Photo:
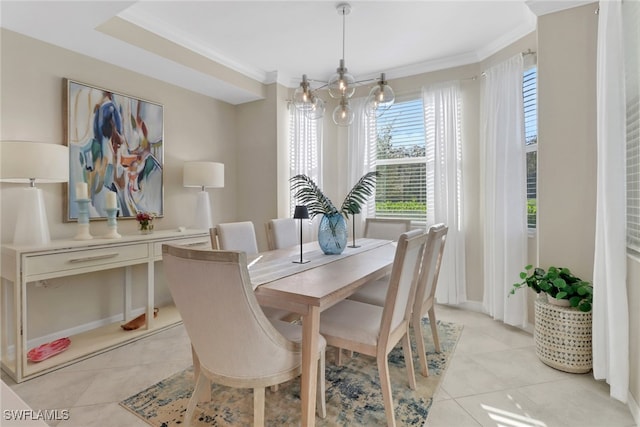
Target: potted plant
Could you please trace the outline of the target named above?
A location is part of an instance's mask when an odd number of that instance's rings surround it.
[[[549,267],[547,271],[527,265],[524,271],[520,273],[521,282],[514,284],[509,294],[513,294],[520,288],[529,287],[539,294],[545,294],[547,298],[536,298],[535,305],[534,338],[537,355],[543,363],[562,371],[573,373],[582,373],[589,372],[592,367],[592,305],[593,289],[592,284],[577,277],[567,268],[561,267]]]
[[[592,299],[593,289],[591,283],[583,280],[575,276],[568,268],[560,267],[549,267],[547,271],[541,268],[535,268],[531,265],[527,265],[524,271],[520,273],[520,278],[523,282],[515,283],[510,293],[514,294],[517,289],[527,286],[532,289],[537,293],[545,293],[549,303],[573,307],[583,312],[590,312],[592,307]],[[563,305],[562,301],[567,301]]]
[[[306,205],[311,219],[317,215],[323,215],[318,230],[318,243],[325,254],[340,254],[346,246],[347,240],[347,231],[346,220],[349,216],[360,212],[361,206],[374,191],[377,172],[370,172],[362,176],[346,196],[339,211],[335,206],[312,179],[306,175],[300,174],[291,178],[291,189],[295,192],[294,196],[301,204]]]

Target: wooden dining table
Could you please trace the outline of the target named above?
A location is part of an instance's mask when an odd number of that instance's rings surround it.
[[[302,319],[301,408],[301,426],[315,426],[317,374],[319,329],[321,312],[351,295],[361,286],[367,282],[381,278],[390,272],[395,254],[395,244],[388,240],[368,239],[357,240],[358,248],[347,247],[341,255],[324,255],[316,242],[306,243],[303,247],[303,257],[310,262],[303,264],[295,263],[300,257],[300,246],[265,252],[248,257],[250,275],[258,301],[263,306],[282,309],[300,314]]]

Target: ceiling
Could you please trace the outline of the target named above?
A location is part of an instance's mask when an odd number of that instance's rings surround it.
[[[334,73],[342,54],[343,19],[336,9],[337,1],[4,1],[0,2],[0,24],[4,28],[234,104],[260,99],[262,84],[276,81],[288,87],[297,87],[303,74],[316,81],[326,81]],[[350,1],[351,11],[345,18],[345,62],[350,72],[359,80],[374,78],[383,72],[391,79],[480,61],[535,29],[537,8],[544,3],[570,7],[569,3],[549,0],[450,1]]]

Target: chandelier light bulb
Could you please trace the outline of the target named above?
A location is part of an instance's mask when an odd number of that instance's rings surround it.
[[[348,126],[352,124],[355,116],[355,114],[348,101],[346,97],[342,97],[339,105],[334,109],[333,114],[333,120],[336,125],[341,126]]]
[[[384,73],[382,73],[379,82],[371,90],[367,98],[365,105],[365,114],[370,115],[375,114],[380,115],[392,106],[395,101],[395,94],[388,84]]]
[[[324,114],[325,110],[325,104],[323,100],[314,94],[310,93],[311,98],[309,103],[310,107],[309,109],[305,111],[305,115],[310,119],[315,120],[322,118]]]
[[[344,64],[344,59],[340,59],[340,66],[336,69],[336,73],[331,77],[328,83],[328,89],[329,93],[332,98],[339,98],[344,97],[348,98],[352,97],[355,92],[355,80],[354,76],[350,74]]]
[[[307,111],[312,108],[311,101],[311,94],[310,85],[307,79],[307,75],[303,75],[300,85],[294,92],[293,98],[293,102],[296,108],[303,111]]]

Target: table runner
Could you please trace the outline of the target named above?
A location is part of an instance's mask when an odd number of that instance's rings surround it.
[[[264,262],[260,262],[260,255],[254,260],[249,263],[249,272],[254,291],[260,285],[326,264],[366,251],[391,243],[389,240],[371,239],[364,238],[357,241],[360,246],[356,248],[347,246],[342,254],[336,255],[326,255],[319,249],[303,252],[303,259],[311,261],[304,264],[296,263],[292,262],[300,259],[300,254],[290,255],[280,258]]]

